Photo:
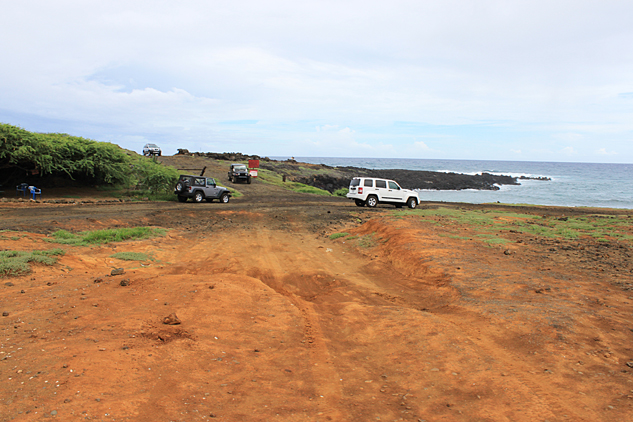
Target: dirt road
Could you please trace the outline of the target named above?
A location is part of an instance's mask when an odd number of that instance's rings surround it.
[[[587,264],[588,250],[564,250],[561,245],[517,233],[511,246],[499,248],[472,241],[472,227],[451,227],[464,233],[461,238],[447,236],[441,221],[391,215],[391,208],[361,209],[346,200],[287,193],[272,196],[253,185],[241,187],[246,195],[227,204],[130,203],[60,204],[0,204],[1,247],[6,250],[48,249],[61,246],[46,241],[48,233],[61,228],[73,231],[135,226],[155,226],[169,229],[164,237],[89,247],[65,246],[66,254],[52,267],[36,265],[29,275],[0,279],[1,343],[0,420],[192,421],[196,420],[257,421],[628,421],[633,419],[633,300],[630,269],[625,258],[628,249],[609,251],[615,270]],[[144,262],[113,259],[115,252],[144,252],[152,258]],[[162,323],[172,313],[182,322],[177,326]],[[125,274],[110,276],[114,268],[125,268]],[[350,233],[336,240],[328,237],[337,232]]]

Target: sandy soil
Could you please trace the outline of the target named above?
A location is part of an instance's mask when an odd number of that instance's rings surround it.
[[[48,233],[61,228],[73,231],[113,227],[154,226],[169,229],[164,237],[89,247],[63,246],[67,252],[53,267],[34,265],[31,274],[0,279],[0,376],[0,420],[198,421],[633,421],[633,301],[630,250],[623,246],[605,249],[588,239],[565,243],[516,233],[510,246],[490,247],[471,239],[473,227],[454,227],[465,239],[446,237],[446,227],[417,217],[394,218],[392,208],[360,209],[347,200],[288,193],[256,183],[239,187],[245,196],[227,203],[0,203],[0,248],[7,250],[51,249],[60,246],[46,241]],[[110,255],[122,251],[145,252],[153,258],[147,262],[117,260]],[[589,211],[536,207],[521,212],[564,214]],[[343,231],[369,240],[365,243],[328,236]],[[163,324],[165,318],[173,314],[182,322],[177,325]],[[115,268],[125,268],[123,275],[110,275]]]

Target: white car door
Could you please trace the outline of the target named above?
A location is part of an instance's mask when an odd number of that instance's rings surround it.
[[[390,201],[399,202],[404,202],[406,198],[403,197],[403,193],[401,188],[396,182],[392,181],[388,181],[388,186],[385,198]]]

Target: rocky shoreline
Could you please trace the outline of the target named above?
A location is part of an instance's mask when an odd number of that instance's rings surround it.
[[[351,178],[360,176],[375,177],[396,180],[403,188],[410,189],[441,190],[463,190],[467,189],[484,190],[499,190],[501,185],[520,185],[519,180],[534,180],[547,181],[551,179],[543,177],[533,178],[525,176],[517,177],[506,175],[497,175],[486,173],[472,175],[468,174],[399,169],[370,169],[355,167],[333,167],[322,164],[318,165],[298,162],[293,159],[281,161],[255,155],[248,155],[240,153],[201,153],[197,152],[191,153],[185,149],[179,149],[177,155],[186,155],[211,158],[212,159],[239,162],[245,162],[249,160],[260,160],[260,168],[276,172],[285,176],[287,180],[302,183],[332,192],[342,188],[348,188]]]

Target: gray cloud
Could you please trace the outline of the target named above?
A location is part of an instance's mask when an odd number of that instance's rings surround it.
[[[182,1],[174,4],[144,1],[24,1],[3,5],[4,24],[0,29],[0,55],[11,58],[0,69],[0,121],[39,131],[56,131],[67,122],[65,132],[119,143],[137,151],[145,140],[161,141],[169,148],[240,150],[268,155],[340,155],[412,153],[431,158],[505,158],[515,157],[518,149],[526,159],[553,159],[525,152],[547,150],[574,151],[574,158],[586,161],[609,159],[632,161],[630,108],[626,99],[630,98],[633,52],[624,46],[633,45],[633,4],[625,1],[401,1],[383,2],[349,1],[234,1]],[[314,132],[316,127],[337,126],[350,132]],[[393,122],[414,122],[406,133]],[[618,150],[618,157],[595,152]],[[520,147],[525,142],[533,143],[534,148]],[[474,151],[477,157],[459,155]],[[226,126],[225,121],[244,122]],[[581,135],[570,141],[569,134]]]

